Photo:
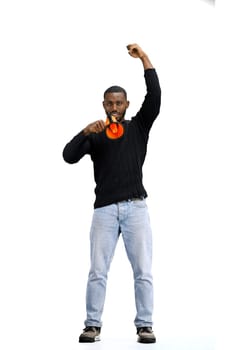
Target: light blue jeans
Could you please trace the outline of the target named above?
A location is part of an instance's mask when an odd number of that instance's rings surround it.
[[[91,265],[88,279],[86,295],[86,305],[87,317],[85,321],[85,326],[91,326],[102,327],[101,319],[105,300],[107,279],[109,269],[120,233],[121,232],[127,255],[132,267],[134,276],[134,280],[135,300],[137,313],[134,322],[136,327],[152,326],[153,300],[152,261],[152,235],[149,216],[146,201],[145,199],[142,200],[133,200],[125,201],[95,209],[94,211],[90,233],[91,253]]]

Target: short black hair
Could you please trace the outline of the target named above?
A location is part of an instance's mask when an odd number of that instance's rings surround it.
[[[127,94],[125,89],[119,86],[115,85],[110,87],[104,92],[104,98],[105,98],[107,93],[123,93],[125,97],[126,100],[127,98]]]

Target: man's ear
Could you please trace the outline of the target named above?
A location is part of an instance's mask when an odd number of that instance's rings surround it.
[[[130,101],[127,101],[127,107],[125,108],[128,108],[130,104]]]
[[[102,104],[105,111],[106,113],[105,105],[105,101],[103,101]]]

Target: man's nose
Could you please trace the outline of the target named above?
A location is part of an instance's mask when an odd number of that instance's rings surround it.
[[[117,106],[114,102],[112,106],[112,113],[115,112],[117,112]]]

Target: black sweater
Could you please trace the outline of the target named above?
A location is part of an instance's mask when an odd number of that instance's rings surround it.
[[[117,139],[109,139],[106,135],[105,131],[97,134],[90,134],[86,137],[82,131],[71,140],[65,147],[63,151],[63,159],[70,164],[78,162],[85,154],[90,154],[94,167],[94,176],[96,184],[95,192],[96,198],[94,208],[100,207],[132,198],[147,197],[147,193],[142,182],[142,167],[145,159],[150,128],[160,111],[161,92],[158,78],[155,69],[147,69],[145,72],[145,80],[147,89],[147,93],[140,109],[135,116],[130,120],[123,121],[124,133],[122,137]]]

